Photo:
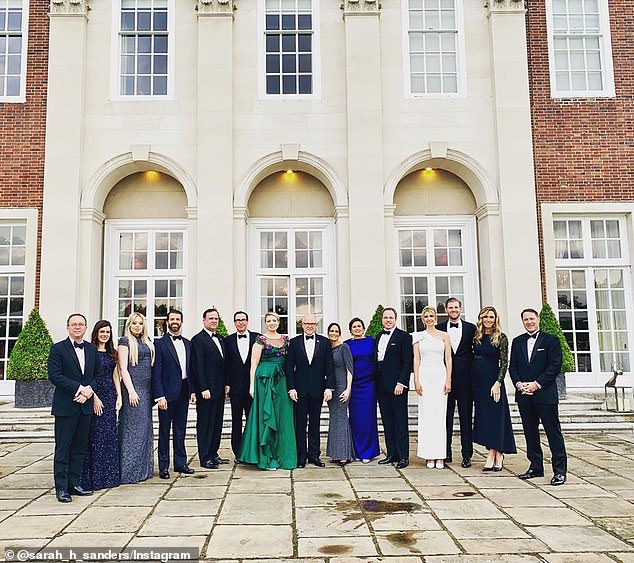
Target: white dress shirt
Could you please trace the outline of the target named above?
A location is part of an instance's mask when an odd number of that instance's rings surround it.
[[[304,343],[309,365],[313,363],[312,362],[314,356],[316,337],[313,333],[312,338],[308,338],[304,334]]]
[[[175,348],[179,360],[180,368],[181,366],[182,380],[187,379],[186,370],[186,353],[184,344],[182,337],[178,339],[172,339],[173,344]],[[168,332],[170,339],[174,335],[170,332]]]
[[[387,334],[382,334],[379,339],[377,346],[377,360],[383,362],[386,351],[388,343],[393,333],[394,329],[389,330],[391,331],[387,331],[386,330]]]
[[[461,320],[457,320],[458,327],[451,327],[450,323],[454,321],[447,321],[447,333],[449,336],[453,352],[456,353],[460,343],[462,336],[462,328],[463,326]]]
[[[537,338],[532,338],[533,335],[537,336],[537,335],[539,331],[535,332],[532,336],[529,332],[529,337],[530,336],[527,340],[527,351],[529,362],[531,359],[532,355]]]
[[[249,351],[249,347],[250,339],[248,329],[244,333],[246,336],[246,338],[240,338],[240,333],[237,333],[237,344],[240,355],[242,359],[243,363],[246,363]]]
[[[85,349],[83,348],[78,348],[74,346],[74,342],[76,342],[69,338],[70,341],[79,362],[82,374],[84,373],[85,369]],[[82,339],[82,342],[85,347],[85,343]]]
[[[212,340],[217,347],[222,358],[223,357],[224,359],[223,349],[222,351],[222,346],[219,339],[214,332],[210,331],[207,329],[203,327],[205,331],[209,334]]]

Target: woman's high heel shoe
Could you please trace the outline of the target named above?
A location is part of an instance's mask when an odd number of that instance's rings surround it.
[[[427,461],[426,466],[429,469],[433,469],[435,466],[435,462],[433,461]]]
[[[494,471],[495,463],[495,457],[492,461],[492,465],[491,466],[487,466],[486,463],[489,461],[487,457],[487,461],[486,461],[484,466],[482,469],[483,472],[490,472]]]
[[[502,471],[503,467],[504,459],[504,454],[502,454],[502,458],[499,467],[498,465],[494,465],[493,470],[497,472]]]

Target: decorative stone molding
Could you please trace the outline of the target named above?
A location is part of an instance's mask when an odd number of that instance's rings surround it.
[[[519,14],[524,14],[526,10],[525,0],[486,0],[484,5],[488,10],[489,15],[494,14],[512,13]]]
[[[334,216],[335,222],[336,222],[341,219],[348,219],[349,217],[349,207],[346,205],[338,205],[340,206],[335,206],[335,212]]]
[[[393,218],[395,215],[395,211],[397,206],[394,204],[384,204],[384,217],[389,218]]]
[[[475,214],[477,221],[487,217],[494,216],[499,216],[500,213],[499,208],[499,204],[495,203],[486,203],[479,207],[475,210]]]
[[[340,6],[344,13],[344,17],[351,15],[374,15],[378,16],[380,13],[381,6],[378,0],[344,0]]]
[[[233,12],[236,8],[235,4],[235,0],[197,0],[196,4],[196,8],[198,16],[229,16],[233,17]]]
[[[106,215],[94,208],[81,208],[80,211],[80,219],[83,221],[92,221],[101,227],[106,217]]]
[[[233,210],[233,219],[236,221],[241,221],[246,222],[249,216],[247,207],[234,207]]]
[[[86,16],[89,9],[88,0],[51,0],[50,5],[50,15],[75,15]]]

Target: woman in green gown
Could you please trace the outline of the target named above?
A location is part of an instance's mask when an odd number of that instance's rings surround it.
[[[297,466],[296,442],[294,428],[294,412],[292,402],[288,395],[284,368],[288,347],[288,337],[278,334],[279,316],[269,311],[264,318],[266,332],[257,338],[253,346],[250,377],[250,393],[253,398],[253,403],[249,413],[238,456],[240,462],[255,464],[261,469],[274,470],[278,468],[293,469]]]

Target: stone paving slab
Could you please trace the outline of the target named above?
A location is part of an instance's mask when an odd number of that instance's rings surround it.
[[[460,549],[454,542],[448,533],[444,531],[426,531],[410,530],[401,532],[377,533],[377,539],[379,547],[384,555],[397,555],[420,554],[424,555],[433,554],[456,554],[460,553]]]
[[[204,557],[209,558],[231,558],[236,559],[260,557],[293,557],[293,535],[291,526],[251,525],[219,525],[214,526]]]
[[[84,510],[99,498],[99,494],[82,497],[73,497],[73,502],[67,504],[58,502],[54,493],[41,496],[22,508],[17,513],[18,516],[36,516],[41,515],[43,516],[57,514],[78,514]]]
[[[69,532],[60,535],[54,538],[46,547],[55,548],[63,548],[86,547],[103,548],[110,547],[123,549],[134,536],[132,533],[110,533],[88,532],[82,533]]]
[[[299,538],[314,537],[370,536],[370,531],[363,513],[358,505],[356,509],[346,510],[339,510],[325,507],[297,508],[295,514],[297,526],[297,534]]]
[[[504,518],[505,514],[498,509],[492,502],[487,499],[479,498],[463,498],[465,499],[447,501],[435,500],[430,500],[427,504],[441,520],[456,519],[473,519],[475,514],[479,520]]]
[[[275,493],[290,494],[292,486],[291,478],[270,479],[266,479],[255,477],[246,477],[234,478],[231,483],[230,493],[246,493],[250,494],[259,493]]]
[[[548,550],[547,546],[538,540],[532,539],[464,539],[459,541],[464,550],[471,554],[497,554],[530,553],[534,553]],[[492,561],[498,561],[496,556]]]
[[[76,517],[75,515],[57,515],[44,517],[40,516],[24,516],[22,517],[14,515],[4,520],[0,529],[0,540],[17,539],[48,538],[54,537]]]
[[[136,532],[141,526],[143,522],[150,513],[153,508],[142,506],[119,507],[105,506],[99,506],[88,508],[76,518],[67,529],[68,532]]]
[[[613,563],[614,560],[604,554],[594,552],[596,553],[552,553],[540,554],[543,559],[548,563]]]
[[[276,494],[257,495],[241,494],[227,497],[218,520],[218,524],[292,524],[292,500],[290,495]]]
[[[294,482],[295,505],[298,507],[323,506],[332,505],[340,501],[355,500],[354,492],[348,482],[344,481],[313,481],[309,482]]]
[[[365,556],[374,556],[379,555],[370,535],[364,537],[312,538],[299,538],[298,543],[298,553],[299,557],[315,557],[348,555]]]
[[[411,487],[401,478],[395,477],[388,477],[384,478],[355,478],[350,481],[356,492],[367,492],[378,491],[382,492],[405,491],[411,491]]]
[[[217,515],[221,503],[221,499],[215,499],[211,500],[163,500],[158,503],[153,513],[154,516],[204,516],[211,517]]]
[[[222,499],[226,493],[226,486],[212,486],[210,487],[178,487],[172,487],[165,496],[165,499],[172,500],[205,500]]]
[[[543,560],[533,555],[521,555],[517,554],[507,555],[504,554],[492,556],[488,555],[466,555],[445,556],[428,556],[424,558],[425,563],[543,563]]]
[[[157,516],[153,515],[148,518],[138,532],[137,537],[142,536],[205,536],[210,533],[213,523],[213,518],[195,515],[193,513],[188,516]]]
[[[557,507],[553,508],[525,507],[518,507],[514,508],[506,508],[505,511],[516,521],[522,525],[529,526],[544,525],[567,526],[585,526],[592,525],[591,521],[583,517],[573,510],[569,508],[561,508]]]
[[[440,530],[441,526],[435,517],[431,513],[413,512],[415,513],[401,512],[394,513],[372,514],[366,514],[370,521],[372,529],[376,531],[426,530],[427,531]]]
[[[600,517],[621,516],[634,518],[634,504],[625,500],[617,498],[586,498],[582,499],[567,499],[566,503],[588,516],[595,517]]]
[[[564,504],[546,492],[536,489],[481,489],[480,492],[486,497],[501,507],[528,506],[541,507],[556,506],[563,507]]]
[[[576,552],[591,551],[625,551],[633,549],[625,543],[617,539],[612,535],[597,527],[567,527],[563,529],[557,526],[534,526],[526,529],[554,551],[572,551]]]
[[[15,539],[9,540],[0,540],[0,558],[4,559],[5,557],[6,550],[10,550],[14,552],[21,549],[34,550],[32,551],[38,550],[46,546],[46,545],[50,540],[46,538],[24,538],[16,540]]]
[[[158,548],[196,548],[201,554],[207,535],[197,536],[185,536],[181,535],[171,536],[166,536],[148,536],[142,537],[138,536],[131,540],[124,552],[135,548],[139,549]]]
[[[475,539],[479,538],[486,539],[530,538],[530,536],[515,524],[507,520],[484,520],[470,519],[468,520],[444,520],[443,523],[450,532],[454,536],[459,540],[464,539]]]

